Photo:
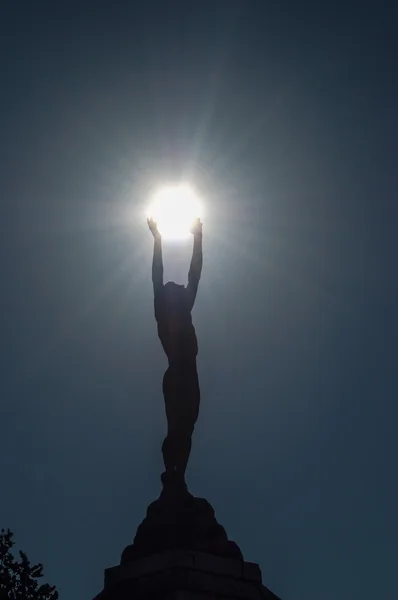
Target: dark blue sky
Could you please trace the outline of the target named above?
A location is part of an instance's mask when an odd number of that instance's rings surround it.
[[[0,170],[1,280],[0,327],[2,474],[0,525],[14,529],[18,542],[33,560],[43,560],[47,579],[57,585],[64,600],[87,600],[101,589],[103,569],[116,563],[160,489],[161,452],[165,423],[161,383],[166,361],[156,336],[150,276],[152,241],[142,215],[151,185],[184,175],[201,191],[206,203],[203,274],[194,315],[198,337],[202,403],[188,474],[189,489],[212,503],[221,522],[249,560],[260,562],[265,583],[285,600],[366,600],[395,596],[398,549],[397,423],[398,357],[397,277],[398,105],[396,10],[386,2],[282,2],[221,0],[189,2],[7,2],[0,8]],[[166,277],[185,281],[190,247],[166,248]]]

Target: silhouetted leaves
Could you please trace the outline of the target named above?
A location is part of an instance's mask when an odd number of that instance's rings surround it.
[[[55,587],[47,584],[38,585],[37,579],[43,577],[43,565],[39,563],[32,566],[27,556],[23,551],[19,551],[19,560],[15,558],[12,552],[13,543],[13,533],[9,530],[2,529],[0,535],[0,600],[58,600],[58,593]]]

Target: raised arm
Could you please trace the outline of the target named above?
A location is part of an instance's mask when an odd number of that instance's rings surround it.
[[[193,251],[192,258],[188,275],[188,284],[187,288],[190,298],[191,310],[193,306],[196,298],[203,263],[202,240],[202,225],[201,220],[197,219],[191,231],[192,231],[194,238]]]
[[[152,219],[147,219],[148,226],[154,238],[154,249],[152,267],[152,278],[154,291],[155,295],[162,289],[163,285],[163,271],[162,248],[161,237],[159,231],[158,231],[156,222]]]

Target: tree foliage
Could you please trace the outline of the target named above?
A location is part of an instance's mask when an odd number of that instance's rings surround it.
[[[9,530],[2,529],[0,533],[0,600],[58,600],[58,593],[54,587],[47,584],[38,585],[37,579],[43,577],[43,566],[41,563],[32,565],[24,552],[19,551],[19,559],[15,558],[12,552],[12,547],[14,546],[13,533]]]

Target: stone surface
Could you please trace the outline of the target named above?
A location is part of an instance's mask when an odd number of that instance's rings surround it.
[[[247,563],[240,559],[229,559],[198,552],[180,550],[163,553],[136,560],[105,570],[104,589],[94,600],[127,600],[140,599],[163,600],[216,600],[217,595],[226,599],[255,600],[279,600],[276,596],[262,584],[261,572],[257,564]]]
[[[175,485],[165,486],[158,500],[148,506],[146,518],[139,526],[133,543],[124,549],[121,559],[122,566],[136,559],[177,549],[197,551],[226,558],[233,558],[242,560],[242,554],[236,543],[229,541],[225,530],[216,520],[213,508],[205,499],[195,497],[188,492],[182,481],[180,486]]]

